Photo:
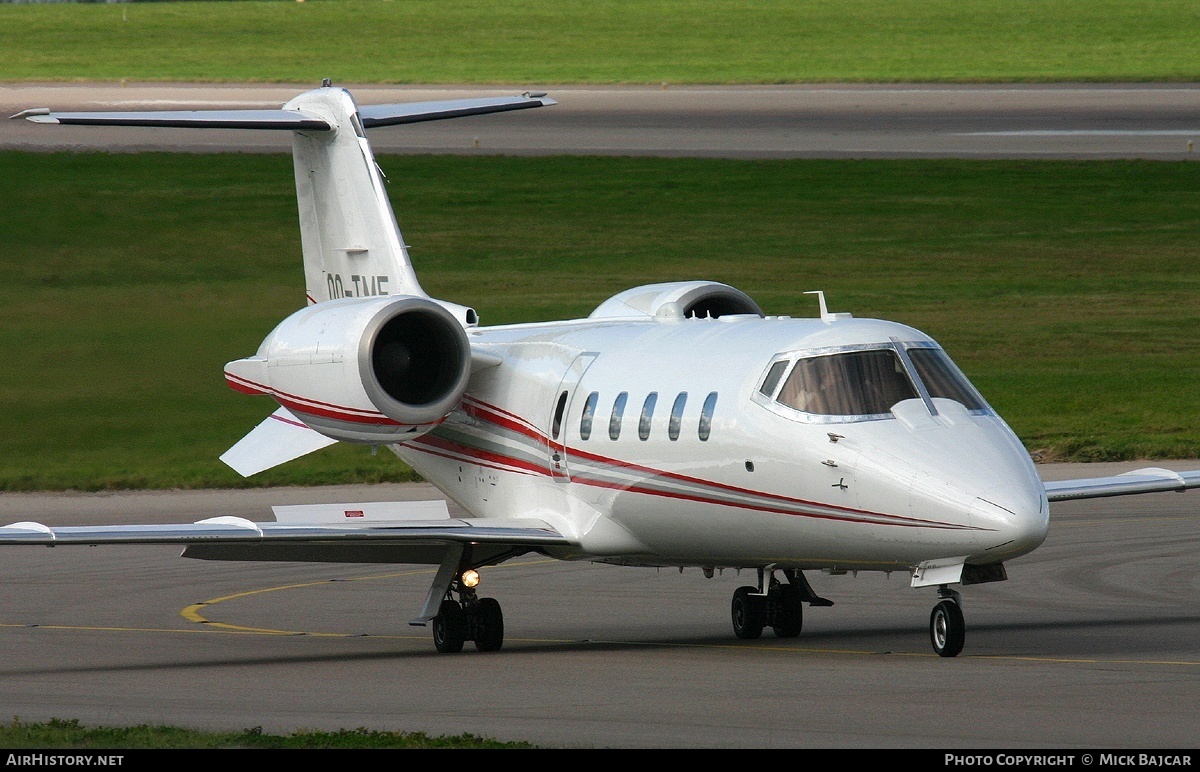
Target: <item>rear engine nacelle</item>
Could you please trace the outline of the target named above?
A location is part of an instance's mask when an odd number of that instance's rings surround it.
[[[245,393],[269,395],[314,430],[337,440],[372,444],[402,442],[417,437],[437,425],[456,407],[467,385],[471,367],[470,347],[461,322],[449,311],[430,299],[411,296],[387,296],[367,299],[349,298],[312,305],[288,317],[265,339],[256,356],[228,363],[224,371],[230,387]]]
[[[709,281],[690,281],[644,285],[621,292],[604,302],[590,314],[588,318],[625,318],[635,316],[647,316],[665,319],[712,318],[728,315],[765,315],[755,301],[743,292],[728,285]]]

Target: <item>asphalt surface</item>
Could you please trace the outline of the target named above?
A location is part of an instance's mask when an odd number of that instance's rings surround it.
[[[1200,84],[945,86],[940,85],[594,88],[572,86],[420,88],[349,86],[359,104],[367,104],[514,94],[527,90],[545,91],[560,103],[548,109],[375,129],[369,133],[376,153],[567,154],[789,158],[812,157],[857,158],[952,157],[975,158],[1137,158],[1172,160],[1196,158],[1200,141]],[[0,110],[7,116],[27,108],[48,107],[58,110],[118,110],[276,107],[311,85],[218,86],[122,84],[0,84]],[[0,148],[129,152],[148,150],[283,152],[290,148],[288,132],[40,126],[21,120],[0,120]]]
[[[1009,582],[963,588],[968,628],[966,650],[953,661],[933,656],[926,631],[934,593],[911,590],[905,575],[809,576],[814,588],[837,605],[806,609],[805,632],[799,639],[737,640],[728,620],[730,594],[751,577],[553,562],[531,556],[485,571],[482,588],[506,610],[506,644],[501,652],[437,655],[427,629],[408,626],[432,580],[431,567],[212,563],[180,559],[172,547],[3,548],[0,575],[5,590],[0,608],[0,694],[8,713],[26,721],[73,717],[87,724],[159,723],[234,730],[260,725],[268,731],[355,728],[473,734],[567,748],[1195,748],[1200,719],[1200,492],[1115,498],[1055,505],[1049,539],[1040,549],[1008,565]],[[0,519],[55,522],[184,521],[225,513],[269,520],[268,504],[436,496],[428,486],[82,495],[0,494]],[[1139,465],[1043,465],[1048,479],[1122,472]],[[1176,469],[1200,468],[1200,462],[1176,462]]]

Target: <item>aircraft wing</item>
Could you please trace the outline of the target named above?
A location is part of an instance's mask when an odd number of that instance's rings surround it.
[[[575,544],[546,522],[535,518],[466,519],[456,518],[410,519],[390,522],[370,520],[371,508],[385,505],[355,504],[351,505],[319,505],[325,509],[361,507],[344,511],[347,516],[367,517],[367,523],[304,522],[254,522],[238,517],[219,517],[183,524],[66,526],[51,527],[35,522],[20,522],[0,527],[0,545],[42,545],[185,544],[184,557],[211,560],[440,564],[450,548],[470,545],[480,565],[499,562],[540,548],[570,546]]]
[[[356,526],[315,524],[305,525],[251,521],[236,517],[218,517],[187,524],[69,526],[51,527],[35,522],[22,522],[0,527],[0,544],[36,544],[47,545],[246,543],[281,542],[360,542],[399,543],[416,541],[518,544],[532,546],[563,546],[571,543],[549,524],[535,519],[457,519]]]
[[[1145,468],[1113,476],[1044,482],[1047,498],[1051,502],[1139,494],[1159,492],[1182,491],[1200,486],[1200,471],[1177,472],[1161,468]]]

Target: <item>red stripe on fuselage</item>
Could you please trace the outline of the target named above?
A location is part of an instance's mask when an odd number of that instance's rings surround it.
[[[663,478],[702,486],[722,491],[747,495],[804,507],[815,507],[843,512],[847,514],[906,519],[918,524],[941,528],[959,528],[963,526],[862,510],[749,489],[649,467],[644,465],[603,456],[551,441],[546,435],[535,430],[522,432],[532,438],[566,454],[569,466],[571,457],[588,460],[603,465],[638,472],[646,476]],[[476,399],[479,404],[497,412],[508,412]],[[754,507],[766,511],[784,511],[766,507]],[[486,414],[479,414],[475,416],[487,420]]]
[[[649,495],[764,512],[867,525],[886,525],[900,527],[926,527],[947,530],[974,530],[973,527],[916,520],[900,516],[872,513],[861,510],[860,514],[894,519],[902,522],[894,522],[871,520],[848,516],[808,511],[796,511],[729,500],[708,498],[693,494],[645,488],[635,484],[627,485],[589,478],[584,475],[574,474],[571,481],[595,487],[627,491]],[[816,505],[822,507],[831,508],[826,505]]]
[[[424,435],[407,444],[416,450],[456,461],[466,461],[490,468],[522,474],[538,474],[549,475],[549,469],[532,465],[517,459],[485,451],[438,437]]]
[[[512,413],[472,398],[463,398],[462,409],[467,415],[487,421],[496,425],[516,432],[544,444],[549,444],[548,438],[527,421]]]
[[[611,468],[638,472],[646,476],[680,481],[722,491],[757,497],[804,509],[800,511],[790,508],[730,500],[696,494],[647,488],[636,482],[623,483],[600,480],[578,471],[555,476],[547,467],[536,466],[515,458],[438,438],[443,447],[477,460],[492,462],[484,465],[498,469],[492,464],[506,464],[551,477],[569,477],[572,481],[589,486],[690,501],[717,506],[727,506],[771,513],[857,523],[959,530],[975,530],[967,526],[862,510],[757,491],[652,468],[644,465],[622,461],[562,446],[552,442],[520,417],[473,398],[478,404],[463,412],[503,428],[513,430],[553,449],[563,449],[568,455],[568,463],[571,455]],[[435,437],[426,435],[416,442],[428,444]],[[863,518],[887,518],[886,522]],[[491,416],[501,416],[500,421]]]

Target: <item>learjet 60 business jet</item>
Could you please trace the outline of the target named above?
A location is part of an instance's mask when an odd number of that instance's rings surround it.
[[[632,566],[745,570],[758,580],[733,592],[731,622],[737,638],[757,639],[767,627],[784,639],[801,634],[804,605],[832,605],[813,591],[803,572],[905,571],[914,587],[937,592],[928,630],[936,654],[955,657],[964,645],[965,625],[957,586],[1006,580],[1005,562],[1035,550],[1047,536],[1050,501],[1200,487],[1200,473],[1149,469],[1113,477],[1043,484],[1024,446],[934,340],[911,326],[829,312],[819,293],[816,318],[770,317],[744,292],[711,280],[653,284],[620,292],[582,319],[483,327],[474,309],[428,296],[418,282],[367,139],[367,128],[551,106],[545,94],[359,107],[348,91],[326,84],[272,110],[57,113],[37,108],[14,116],[51,124],[263,129],[291,132],[308,305],[279,323],[254,355],[228,363],[224,375],[233,390],[272,398],[280,407],[221,458],[247,477],[336,442],[386,446],[468,514],[451,518],[446,502],[388,502],[275,508],[274,523],[221,516],[191,524],[56,527],[24,522],[0,528],[0,544],[180,543],[185,557],[213,560],[413,563],[439,566],[413,625],[431,624],[436,650],[457,653],[468,640],[483,652],[503,646],[504,618],[496,599],[478,596],[479,570],[527,553]]]

